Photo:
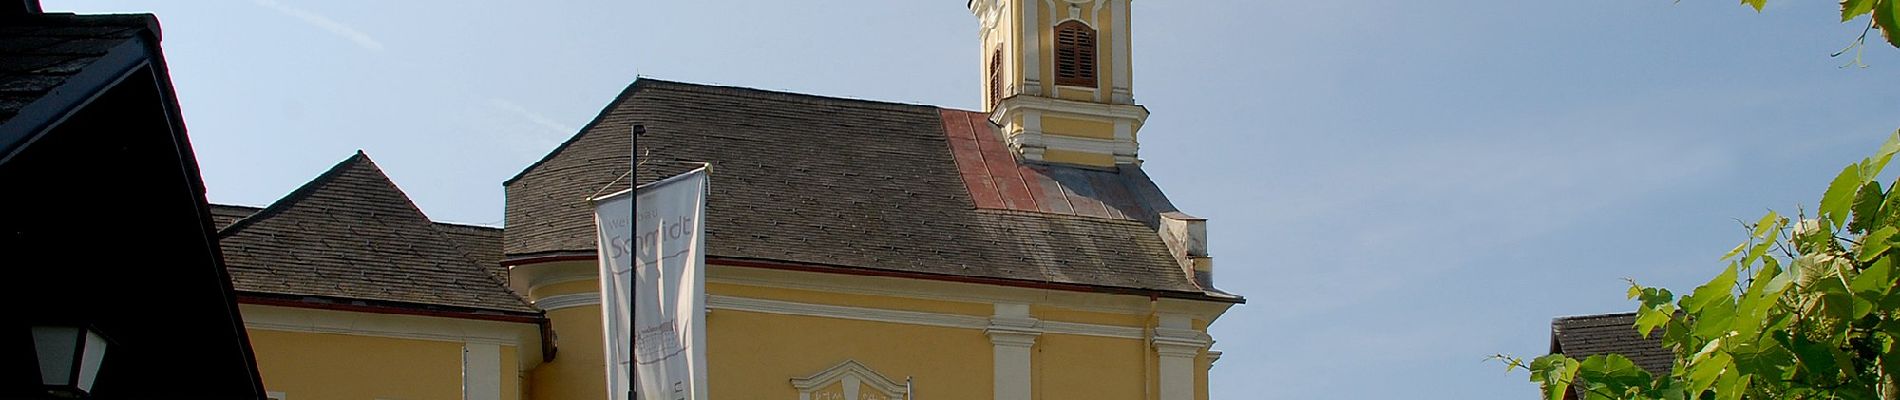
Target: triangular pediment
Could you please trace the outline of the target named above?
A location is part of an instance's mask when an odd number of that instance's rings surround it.
[[[799,392],[801,400],[815,400],[839,399],[846,400],[902,400],[907,391],[906,386],[902,383],[894,381],[854,360],[847,360],[841,363],[806,377],[791,379],[791,383]]]

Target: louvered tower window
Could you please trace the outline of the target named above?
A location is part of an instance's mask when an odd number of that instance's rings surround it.
[[[1095,30],[1079,21],[1071,20],[1060,24],[1055,29],[1055,70],[1057,85],[1096,87],[1096,51]]]
[[[989,109],[994,111],[1002,98],[1003,87],[1002,60],[1002,52],[1000,47],[994,51],[989,67],[989,88],[988,99]]]

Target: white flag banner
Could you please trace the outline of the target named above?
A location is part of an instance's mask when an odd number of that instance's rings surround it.
[[[707,180],[705,168],[638,187],[631,196],[621,194],[598,201],[597,219],[602,229],[601,237],[619,241],[603,245],[602,274],[604,326],[608,328],[607,343],[609,393],[613,399],[625,399],[631,389],[638,400],[707,400],[704,304],[704,238],[702,234]],[[616,220],[624,227],[609,233]],[[633,235],[620,240],[614,235]]]

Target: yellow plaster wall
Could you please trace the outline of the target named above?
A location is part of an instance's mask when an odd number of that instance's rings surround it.
[[[520,368],[518,349],[514,346],[500,346],[500,361],[501,371],[505,376],[500,380],[501,384],[500,392],[501,400],[522,400],[522,394],[521,381],[525,378],[519,370]]]
[[[1043,159],[1048,162],[1073,164],[1093,166],[1110,167],[1114,166],[1114,159],[1112,155],[1099,153],[1081,152],[1057,149],[1046,149],[1043,155]]]
[[[708,283],[707,290],[709,294],[761,299],[788,301],[803,303],[901,310],[988,317],[993,314],[994,307],[989,304],[928,300],[899,297],[851,294],[779,288],[771,288],[736,284]]]
[[[1044,133],[1087,138],[1104,139],[1114,139],[1114,124],[1109,122],[1078,119],[1045,115],[1041,120]]]
[[[565,282],[545,285],[530,289],[530,295],[532,299],[542,299],[554,295],[584,293],[599,293],[600,289],[600,282],[596,279],[585,280]]]
[[[919,393],[929,393],[929,398],[952,399],[976,399],[992,397],[992,347],[982,330],[936,327],[829,318],[785,315],[729,310],[714,310],[707,318],[710,392],[717,399],[797,399],[797,393],[788,379],[808,376],[852,358],[895,381],[902,382],[906,376],[914,377]]]
[[[250,328],[248,334],[266,390],[284,392],[287,397],[300,400],[419,399],[452,399],[461,397],[462,343],[335,334],[276,331]]]
[[[1208,400],[1209,396],[1208,392],[1209,386],[1209,366],[1208,359],[1205,348],[1197,354],[1193,364],[1195,369],[1194,374],[1196,383],[1195,388],[1195,398],[1198,400]]]
[[[1066,308],[1043,305],[1032,305],[1031,312],[1036,318],[1046,321],[1056,321],[1118,326],[1140,328],[1145,327],[1147,315],[1126,314],[1082,311]]]
[[[1069,86],[1062,86],[1055,90],[1057,95],[1054,97],[1067,100],[1087,102],[1093,102],[1095,98],[1094,93],[1087,89]]]
[[[547,313],[552,327],[558,336],[556,343],[559,349],[555,359],[539,366],[530,373],[532,378],[528,397],[535,400],[606,399],[603,339],[601,328],[601,308],[597,304],[559,309]]]
[[[1098,13],[1094,14],[1092,26],[1097,28],[1097,90],[1103,94],[1100,103],[1112,103],[1111,93],[1115,71],[1114,66],[1114,55],[1125,50],[1114,46],[1114,37],[1117,33],[1110,12],[1117,6],[1111,3],[1101,7]]]
[[[1032,353],[1033,387],[1032,397],[1037,400],[1089,399],[1114,400],[1142,400],[1144,372],[1140,366],[1145,348],[1141,340],[1058,334],[1043,334],[1038,339]]]

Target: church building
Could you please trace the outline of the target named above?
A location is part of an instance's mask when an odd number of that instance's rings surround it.
[[[515,289],[537,304],[592,299],[597,289],[594,228],[587,203],[575,200],[618,190],[630,147],[638,161],[634,182],[652,182],[711,162],[707,222],[709,380],[714,397],[740,399],[800,398],[902,399],[907,385],[922,398],[1204,400],[1215,352],[1206,328],[1242,298],[1215,289],[1203,220],[1175,208],[1142,170],[1138,138],[1148,112],[1133,99],[1128,0],[1040,1],[974,0],[968,5],[980,24],[978,63],[988,82],[972,91],[986,99],[983,111],[642,79],[635,82],[574,138],[506,183],[508,199],[504,249]],[[556,331],[599,321],[598,305],[548,312]],[[628,134],[636,124],[646,132],[633,145]]]
[[[787,399],[1206,400],[1209,370],[1220,356],[1207,329],[1244,298],[1217,290],[1204,220],[1176,208],[1143,170],[1139,141],[1148,110],[1136,103],[1130,63],[1130,0],[971,0],[981,50],[970,60],[987,79],[969,92],[984,99],[981,111],[638,78],[579,132],[506,182],[506,223],[501,229],[433,223],[361,152],[268,208],[221,207],[220,233],[266,389],[275,397],[294,400],[335,398],[604,399],[605,383],[598,253],[591,198],[711,164],[706,222],[708,382],[714,399]]]

